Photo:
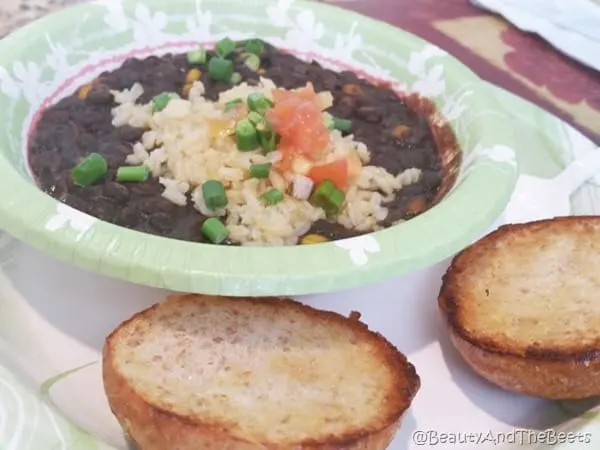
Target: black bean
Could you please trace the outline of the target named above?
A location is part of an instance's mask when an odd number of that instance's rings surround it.
[[[123,203],[127,202],[130,196],[130,193],[128,189],[125,185],[115,182],[108,182],[104,188],[104,194],[108,197],[115,199],[118,203]]]
[[[157,213],[149,216],[149,221],[150,225],[156,229],[160,233],[166,233],[171,230],[172,224],[171,218],[168,214],[162,213]]]
[[[193,207],[188,205],[188,207],[184,209],[179,209],[178,207],[179,218],[176,223],[174,228],[172,230],[172,234],[177,235],[185,235],[192,236],[196,242],[196,236],[199,240],[202,236],[201,227],[206,218],[195,210]],[[174,215],[170,215],[171,218]]]
[[[406,198],[410,198],[413,197],[418,196],[424,193],[427,188],[421,183],[419,182],[403,187],[402,191],[402,195]]]
[[[382,145],[385,144],[389,143],[392,139],[390,135],[386,133],[381,133],[375,138],[378,144]]]
[[[43,166],[38,169],[38,178],[42,185],[51,187],[54,185],[55,171],[51,169],[51,168],[47,166]]]
[[[150,65],[159,65],[161,62],[161,58],[157,56],[153,55],[146,58],[145,61],[147,63]]]
[[[146,217],[142,213],[132,206],[129,206],[122,209],[120,215],[121,223],[125,226],[131,226],[135,227],[140,221],[144,221]]]
[[[388,210],[388,214],[382,225],[386,227],[392,226],[396,221],[406,218],[406,203],[408,202],[403,201],[399,202],[396,200],[391,204],[387,204]]]
[[[159,65],[158,70],[154,74],[154,79],[162,79],[171,81],[179,78],[181,74],[180,68],[176,67],[172,61],[168,61]]]
[[[429,160],[429,155],[419,149],[413,149],[409,150],[403,150],[398,153],[398,159],[401,163],[403,167],[408,168],[424,168],[428,166]]]
[[[307,75],[309,70],[308,66],[304,63],[302,62],[303,63],[298,63],[292,66],[292,72],[297,76],[305,76]]]
[[[416,127],[412,129],[410,134],[407,134],[406,139],[408,143],[414,144],[418,144],[426,140],[431,140],[431,133],[427,124],[423,124],[423,127]]]
[[[44,152],[39,159],[41,164],[43,164],[43,169],[48,171],[51,175],[55,172],[60,170],[62,165],[63,161],[59,152]]]
[[[86,100],[93,104],[99,105],[112,104],[113,102],[113,97],[108,87],[104,86],[99,86],[93,88],[88,94]]]
[[[359,81],[358,77],[354,72],[348,71],[341,71],[339,75],[340,80],[342,84],[353,83],[357,82]]]
[[[379,123],[382,117],[380,112],[374,107],[368,106],[363,106],[357,109],[356,114],[359,118],[369,123]]]
[[[189,65],[185,54],[154,56],[143,59],[130,59],[117,71],[104,73],[96,81],[85,102],[77,99],[77,92],[45,111],[32,138],[30,146],[30,163],[40,187],[51,195],[80,210],[126,227],[149,233],[196,242],[203,239],[199,229],[205,218],[190,205],[183,207],[172,204],[161,196],[163,188],[154,178],[142,183],[117,183],[114,178],[117,168],[125,164],[126,157],[132,153],[132,144],[140,140],[144,130],[127,127],[113,128],[110,110],[114,102],[110,90],[130,89],[137,81],[144,86],[144,94],[138,102],[149,101],[153,96],[165,91],[182,92]],[[262,76],[272,79],[278,86],[290,89],[302,87],[311,80],[317,92],[330,91],[334,97],[334,105],[330,112],[334,115],[352,120],[355,139],[365,144],[371,151],[370,165],[382,166],[394,174],[411,167],[420,167],[424,172],[419,182],[404,189],[387,206],[390,211],[383,225],[389,226],[400,218],[407,218],[428,208],[441,183],[440,160],[428,123],[412,111],[389,88],[374,85],[349,71],[338,73],[321,67],[317,62],[305,63],[291,55],[280,52],[267,44],[261,59]],[[82,188],[74,186],[70,177],[72,167],[93,150],[105,156],[110,165],[106,178],[92,187]],[[319,221],[311,230],[333,240],[362,234],[328,221]],[[212,81],[202,69],[207,99],[216,100],[220,93],[231,88],[231,84]],[[248,69],[239,57],[235,59],[236,69],[250,85],[256,85],[259,74]],[[397,126],[406,126],[409,132],[405,133],[391,133]]]
[[[158,61],[161,59],[155,56],[152,56],[147,58],[143,61],[139,59],[135,58],[129,58],[124,62],[122,66],[122,70],[114,72],[111,74],[120,75],[125,74],[128,72],[140,72],[144,65],[144,62],[148,63],[153,60]]]
[[[67,194],[64,198],[64,203],[65,203],[75,209],[77,209],[84,212],[87,210],[87,204],[85,200],[78,197],[76,193],[73,193],[75,192]]]
[[[65,195],[68,191],[68,184],[63,180],[58,180],[51,184],[49,190],[48,188],[48,193],[52,196],[56,198],[59,198]]]
[[[139,141],[144,133],[144,129],[132,127],[128,125],[126,125],[118,128],[118,135],[120,140],[127,142],[133,143]]]
[[[272,67],[272,59],[270,54],[265,54],[261,56],[261,68],[266,69],[268,69]]]
[[[325,220],[320,220],[315,222],[307,234],[317,234],[325,237],[331,240],[354,237],[360,234],[355,231],[349,230],[340,225],[336,223]]]
[[[423,170],[421,176],[421,177],[419,182],[424,185],[426,189],[430,189],[435,187],[439,185],[441,181],[441,172],[437,170]]]
[[[87,131],[83,130],[77,139],[77,146],[79,150],[86,154],[90,152],[97,147],[97,140],[94,134],[86,132]]]
[[[105,220],[112,220],[113,217],[116,216],[119,211],[118,207],[112,199],[102,195],[93,199],[94,204],[93,208],[95,212],[95,214],[100,216]]]
[[[157,182],[153,180],[148,181],[143,183],[138,183],[132,184],[128,187],[132,195],[132,196],[147,197],[152,197],[156,196],[160,197],[162,191],[162,187]]]
[[[105,152],[119,156],[125,158],[129,155],[133,153],[132,145],[126,143],[118,142],[112,142],[108,142],[109,146],[105,147]]]
[[[320,85],[323,89],[324,90],[330,91],[334,91],[336,87],[338,82],[338,78],[336,74],[334,72],[328,71],[328,72],[324,74],[321,76]]]
[[[81,132],[87,132],[95,134],[101,134],[108,133],[112,130],[112,125],[110,120],[99,121],[97,112],[91,108],[81,108],[77,113],[77,125],[81,128]],[[85,102],[81,104],[85,106]]]
[[[154,195],[154,196],[147,198],[139,200],[138,205],[139,209],[150,215],[155,214],[161,213],[172,214],[173,210],[180,207],[175,205],[159,195]]]
[[[350,96],[341,97],[335,106],[337,114],[338,115],[343,118],[348,118],[352,117],[354,112],[357,105],[357,100]]]
[[[70,109],[76,106],[79,102],[77,97],[66,97],[68,98],[61,99],[51,111],[53,115],[63,115],[63,121],[69,120],[70,116]]]

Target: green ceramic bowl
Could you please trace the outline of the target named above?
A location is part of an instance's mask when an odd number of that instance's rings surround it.
[[[99,0],[91,4],[74,7],[25,27],[0,42],[0,120],[6,127],[0,138],[0,227],[29,244],[83,268],[136,283],[175,290],[228,295],[295,295],[340,290],[376,281],[427,266],[454,254],[486,231],[503,210],[513,190],[517,175],[511,120],[494,101],[485,84],[465,66],[440,49],[412,35],[379,22],[320,3],[288,0],[271,1],[201,0]],[[26,156],[27,135],[40,110],[106,70],[117,68],[126,57],[188,50],[199,42],[213,42],[226,36],[236,39],[258,36],[286,49],[314,56],[339,67],[348,67],[393,82],[396,87],[431,98],[456,132],[463,154],[460,174],[452,191],[436,206],[416,218],[386,230],[356,238],[319,245],[272,248],[234,248],[182,242],[132,231],[92,218],[57,201],[38,190],[29,171]]]

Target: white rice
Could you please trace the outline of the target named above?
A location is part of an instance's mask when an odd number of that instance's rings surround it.
[[[217,103],[204,98],[204,84],[195,81],[187,99],[172,99],[164,110],[153,114],[151,104],[136,104],[143,93],[142,85],[137,84],[128,90],[113,93],[118,106],[113,109],[113,126],[118,127],[126,125],[147,130],[125,161],[132,165],[145,165],[164,187],[163,197],[175,204],[185,207],[190,199],[195,208],[205,216],[224,217],[231,239],[244,245],[294,245],[310,228],[313,222],[327,217],[323,210],[312,205],[308,200],[313,184],[305,175],[310,166],[298,161],[293,168],[294,173],[284,174],[272,169],[267,180],[249,178],[250,165],[277,162],[281,157],[278,151],[265,155],[258,151],[240,152],[230,135],[236,121],[231,113],[225,113],[222,105],[230,100],[247,97],[251,92],[260,92],[272,100],[272,92],[276,87],[272,80],[261,78],[257,87],[242,83],[221,94]],[[324,163],[354,155],[364,164],[355,182],[347,191],[345,205],[336,220],[344,227],[364,232],[377,230],[380,222],[386,219],[388,210],[385,206],[402,188],[419,180],[422,171],[414,168],[393,175],[383,168],[369,165],[370,155],[367,147],[350,136],[343,137],[339,131],[332,131]],[[201,186],[207,180],[220,180],[226,188],[229,203],[222,211],[211,211],[205,206]],[[259,197],[271,187],[286,193],[284,200],[276,205],[266,206]],[[329,92],[318,94],[326,108],[332,105],[333,97]]]
[[[188,183],[168,178],[160,177],[158,182],[163,185],[165,189],[162,194],[163,197],[173,203],[180,206],[187,206],[187,197],[186,195],[190,188],[190,186]]]
[[[132,165],[140,165],[145,163],[149,159],[150,155],[143,143],[136,143],[133,147],[133,153],[127,156],[126,163]]]

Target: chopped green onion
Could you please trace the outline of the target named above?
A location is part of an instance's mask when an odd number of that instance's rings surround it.
[[[253,178],[260,178],[260,179],[269,177],[269,173],[271,169],[272,165],[271,163],[267,163],[265,164],[255,164],[251,165],[250,170],[250,176]]]
[[[224,185],[220,181],[216,180],[208,180],[202,185],[202,189],[204,201],[208,209],[215,211],[224,208],[228,203],[228,199],[225,190]]]
[[[152,109],[153,113],[159,112],[165,109],[170,101],[173,99],[180,98],[178,94],[173,92],[164,92],[157,95],[152,99]]]
[[[337,188],[331,180],[325,180],[319,184],[312,196],[311,200],[314,205],[323,209],[328,216],[335,216],[340,212],[345,200],[345,196],[344,192]]]
[[[324,113],[323,118],[325,126],[330,130],[336,129],[335,128],[335,123],[334,119],[332,115],[328,113]]]
[[[86,187],[91,185],[98,181],[103,177],[104,177],[108,169],[108,164],[105,158],[101,155],[97,153],[91,153],[82,161],[76,166],[72,170],[71,176],[74,184],[81,187]]]
[[[213,80],[218,81],[226,82],[230,82],[232,76],[234,72],[234,66],[232,61],[219,57],[213,57],[210,61],[208,65],[208,70],[209,74]]]
[[[243,100],[239,98],[227,102],[225,103],[224,108],[225,112],[229,112],[230,111],[239,105],[243,104]]]
[[[215,244],[220,244],[226,240],[229,236],[229,231],[225,226],[219,219],[215,218],[209,218],[203,223],[202,228],[202,232],[205,237]]]
[[[242,75],[238,72],[234,72],[231,77],[230,79],[230,83],[235,85],[241,83],[242,79]]]
[[[346,132],[347,133],[351,131],[352,127],[352,121],[350,120],[343,119],[332,116],[333,121],[334,125],[334,128],[342,132]]]
[[[251,111],[248,115],[248,119],[255,127],[258,137],[258,143],[266,152],[270,152],[276,150],[277,141],[277,137],[271,125],[267,120],[267,119],[255,111]]]
[[[268,126],[267,129],[258,131],[258,137],[259,143],[265,152],[271,152],[276,150],[277,144],[277,137],[274,131]]]
[[[255,111],[251,111],[250,113],[249,111],[247,118],[256,126],[260,124],[265,122],[265,118],[261,115]]]
[[[260,58],[257,55],[253,54],[247,54],[244,58],[244,63],[246,67],[254,72],[256,72],[259,70],[261,61],[260,62]]]
[[[265,119],[263,119],[256,124],[256,127],[257,133],[266,133],[269,129],[270,131],[271,127]]]
[[[249,39],[244,45],[244,50],[249,53],[257,55],[261,55],[265,48],[265,47],[262,41],[258,39]]]
[[[126,166],[120,167],[117,171],[116,176],[116,180],[120,182],[142,182],[147,180],[149,175],[149,170],[148,166],[143,165],[141,166]]]
[[[236,46],[235,42],[227,37],[216,43],[215,48],[216,53],[223,58],[227,56],[235,50]]]
[[[268,99],[263,93],[255,92],[248,95],[247,101],[249,109],[256,112],[260,114],[264,114],[266,110],[274,106],[273,100]]]
[[[259,144],[257,132],[255,127],[249,119],[243,119],[237,123],[235,133],[236,131],[236,138],[237,146],[240,151],[251,151],[257,148]]]
[[[277,204],[284,200],[284,194],[278,190],[274,188],[272,188],[266,192],[259,197],[269,206],[272,206]]]
[[[203,64],[205,63],[207,58],[207,54],[206,50],[204,46],[200,46],[198,50],[190,51],[187,55],[187,60],[189,64],[196,65]]]

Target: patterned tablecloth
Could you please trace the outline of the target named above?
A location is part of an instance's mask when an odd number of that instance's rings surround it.
[[[535,103],[573,125],[593,140],[600,144],[600,73],[585,67],[559,53],[539,38],[520,31],[503,20],[480,10],[471,5],[468,0],[362,0],[317,0],[338,5],[390,23],[425,38],[455,55],[485,79]],[[65,6],[78,3],[84,0],[1,0],[0,5],[0,36],[33,19]]]

